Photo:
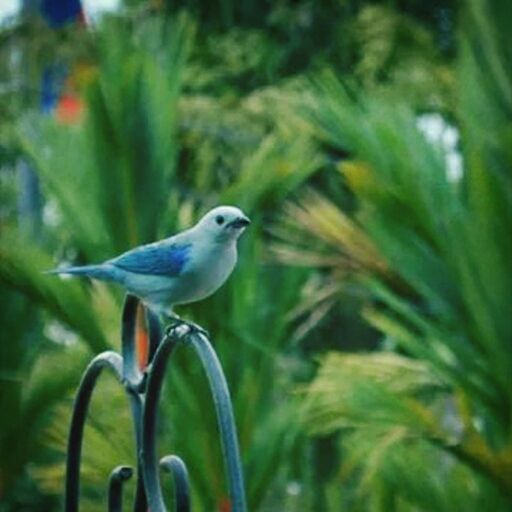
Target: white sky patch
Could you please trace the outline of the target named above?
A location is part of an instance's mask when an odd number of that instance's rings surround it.
[[[82,5],[88,19],[94,20],[98,18],[101,14],[105,12],[109,12],[117,10],[120,6],[121,0],[82,0]]]
[[[463,174],[463,161],[462,156],[458,148],[459,136],[458,130],[447,122],[440,114],[434,113],[420,115],[417,121],[418,129],[424,134],[426,139],[433,144],[439,146],[445,155],[447,181],[456,182],[460,180]]]
[[[21,5],[20,0],[0,0],[0,25],[4,24],[7,21],[11,18],[14,18],[18,13]]]

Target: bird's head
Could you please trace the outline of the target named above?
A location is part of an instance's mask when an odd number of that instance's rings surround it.
[[[239,208],[231,206],[220,206],[211,210],[206,214],[202,218],[196,225],[197,229],[212,237],[217,241],[221,242],[232,241],[238,239],[245,229],[250,223],[249,219]]]

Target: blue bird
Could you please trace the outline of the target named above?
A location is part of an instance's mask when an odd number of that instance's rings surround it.
[[[211,295],[224,283],[232,272],[237,262],[237,240],[250,223],[249,219],[240,209],[230,206],[220,206],[210,211],[193,227],[174,236],[163,240],[138,247],[99,264],[61,268],[50,271],[50,273],[80,275],[103,281],[108,281],[120,284],[130,293],[136,296],[154,312],[173,317],[177,316],[173,311],[174,306],[198,301]]]

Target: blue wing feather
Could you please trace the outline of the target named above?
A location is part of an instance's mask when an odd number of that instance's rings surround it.
[[[172,277],[180,275],[187,261],[192,244],[174,244],[152,244],[136,248],[125,253],[109,262],[113,265],[124,270],[135,273],[143,274],[171,276]]]

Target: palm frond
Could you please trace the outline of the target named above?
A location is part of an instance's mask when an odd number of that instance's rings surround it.
[[[33,245],[20,243],[9,236],[5,235],[0,246],[0,280],[5,285],[20,291],[29,298],[33,303],[45,308],[63,323],[79,335],[90,347],[95,353],[107,349],[109,343],[101,326],[91,308],[91,299],[80,284],[74,281],[67,281],[65,285],[62,280],[54,276],[42,273],[52,268],[53,264],[50,256]]]

